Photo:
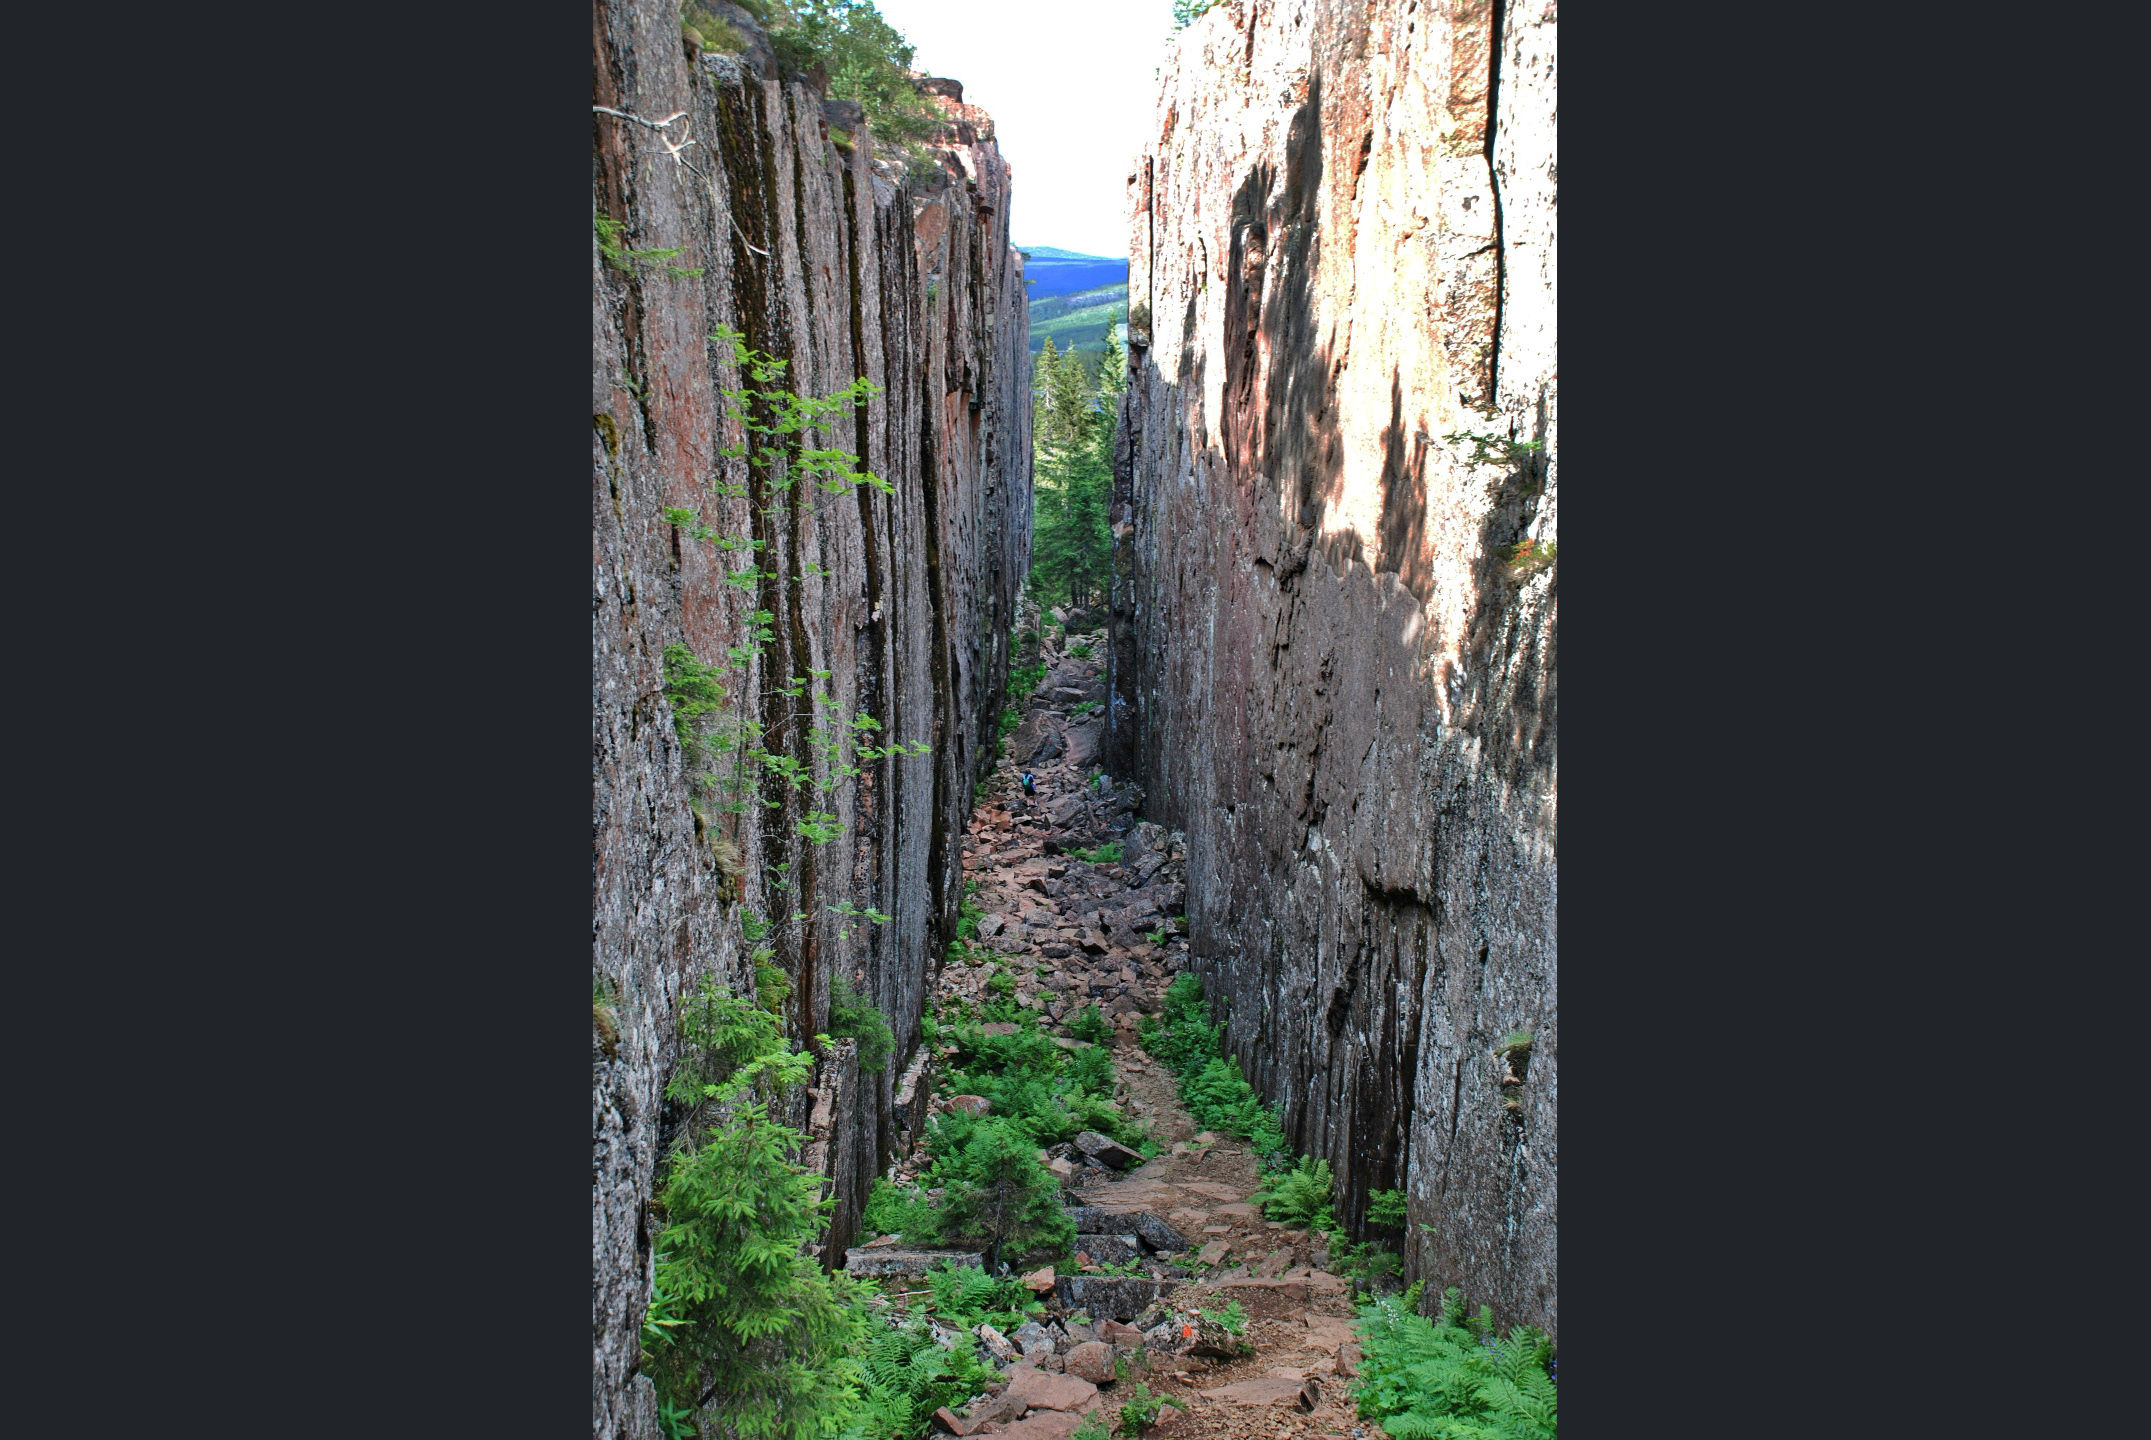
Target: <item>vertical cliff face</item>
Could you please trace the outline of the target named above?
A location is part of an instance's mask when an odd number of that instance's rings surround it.
[[[621,228],[609,248],[593,243],[594,1434],[655,1435],[648,1382],[632,1378],[651,1275],[651,1183],[677,1119],[661,1095],[678,1046],[677,1007],[706,974],[742,994],[753,986],[741,912],[808,917],[768,937],[793,986],[786,1020],[795,1040],[827,1030],[831,976],[850,975],[887,1014],[899,1045],[886,1071],[861,1075],[850,1041],[823,1057],[797,1115],[839,1200],[829,1248],[840,1254],[897,1133],[892,1082],[914,1049],[927,978],[954,929],[962,871],[955,851],[1006,677],[1008,632],[1030,545],[1029,354],[1022,262],[1008,246],[1010,179],[988,120],[951,81],[926,82],[947,118],[932,168],[877,160],[855,110],[776,70],[767,42],[744,12],[716,5],[746,42],[741,54],[686,56],[672,0],[599,0],[594,16],[593,208]],[[825,795],[765,786],[744,825],[697,801],[666,693],[665,648],[681,644],[707,662],[741,641],[755,609],[771,611],[774,640],[747,687],[765,698],[788,676],[817,670],[838,705],[882,723],[881,740],[930,745],[929,753],[873,761]],[[766,514],[767,494],[721,499],[711,482],[759,486],[723,449],[737,440],[720,394],[741,384],[730,347],[709,338],[723,325],[788,363],[787,386],[822,396],[865,376],[882,393],[812,442],[849,449],[895,489],[811,497],[802,483],[785,515]],[[760,563],[788,577],[743,591],[723,577],[743,565],[667,521],[666,509],[693,510],[711,528],[766,541]],[[829,765],[779,703],[764,703],[765,744],[827,777]],[[808,809],[834,812],[837,840],[814,846],[797,834]],[[827,907],[845,902],[888,912],[888,924],[850,928]],[[784,865],[794,888],[769,886]]]
[[[1145,783],[1150,816],[1187,832],[1192,949],[1229,1014],[1228,1041],[1306,1151],[1329,1158],[1345,1181],[1341,1216],[1361,1217],[1368,1190],[1403,1186],[1415,1224],[1407,1274],[1463,1287],[1471,1301],[1556,1332],[1555,679],[1557,452],[1554,334],[1554,3],[1230,0],[1185,30],[1162,72],[1155,132],[1131,175],[1131,380],[1117,465],[1109,763]],[[1528,1056],[1500,1048],[1518,1030],[1534,1034]]]

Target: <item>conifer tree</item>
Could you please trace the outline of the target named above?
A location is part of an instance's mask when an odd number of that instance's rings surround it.
[[[691,1107],[689,1143],[677,1156],[659,1197],[667,1221],[657,1239],[659,1308],[645,1327],[645,1369],[654,1375],[667,1415],[703,1414],[705,1435],[730,1435],[745,1440],[823,1440],[842,1431],[855,1408],[853,1356],[866,1332],[847,1275],[827,1276],[804,1249],[827,1224],[820,1176],[795,1162],[807,1137],[771,1118],[770,1102],[806,1077],[812,1060],[784,1044],[776,1018],[705,981],[702,992],[682,1011],[684,1054],[667,1095]]]
[[[1117,346],[1110,345],[1099,377],[1094,379],[1075,351],[1060,351],[1048,336],[1036,367],[1034,422],[1035,493],[1033,585],[1042,604],[1084,604],[1100,596],[1110,567],[1110,534],[1106,516],[1111,486],[1111,447],[1118,392],[1105,389],[1125,362],[1113,363]]]
[[[989,1247],[985,1262],[990,1272],[1005,1258],[1043,1250],[1063,1252],[1074,1242],[1074,1227],[1062,1205],[1059,1182],[1039,1161],[1036,1143],[1025,1133],[999,1120],[982,1121],[962,1151],[962,1172],[948,1177],[942,1216],[944,1235],[984,1241]]]

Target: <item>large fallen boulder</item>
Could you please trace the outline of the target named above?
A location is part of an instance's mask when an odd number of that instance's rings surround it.
[[[1056,1352],[1054,1341],[1046,1330],[1034,1320],[1026,1323],[1008,1338],[1020,1349],[1027,1360],[1039,1363]]]
[[[1178,1253],[1189,1248],[1190,1242],[1172,1226],[1148,1210],[1091,1205],[1071,1208],[1069,1212],[1079,1232],[1102,1233],[1133,1232],[1155,1250]]]
[[[1019,1363],[1009,1367],[1006,1373],[1008,1387],[1003,1397],[1038,1410],[1075,1411],[1097,1395],[1097,1386],[1077,1376],[1045,1373],[1029,1363]]]
[[[1066,1373],[1097,1384],[1107,1383],[1114,1378],[1113,1346],[1100,1341],[1093,1341],[1075,1345],[1066,1356]]]
[[[1124,1170],[1143,1164],[1144,1158],[1141,1153],[1096,1131],[1085,1130],[1078,1133],[1074,1143],[1079,1150],[1112,1169]]]
[[[967,1409],[967,1413],[959,1416],[945,1406],[937,1411],[933,1418],[946,1432],[959,1436],[969,1436],[988,1423],[1004,1425],[1022,1413],[1023,1405],[1005,1395],[990,1396]]]
[[[1066,1308],[1085,1312],[1094,1317],[1131,1321],[1178,1282],[1152,1280],[1140,1277],[1126,1277],[1074,1275],[1057,1277],[1056,1292]]]
[[[1022,1420],[997,1428],[992,1433],[996,1440],[1068,1440],[1082,1428],[1085,1418],[1079,1414],[1050,1410],[1033,1410]]]
[[[1087,1256],[1090,1264],[1115,1265],[1145,1259],[1146,1255],[1135,1235],[1085,1234],[1078,1233],[1075,1247],[1078,1253]]]

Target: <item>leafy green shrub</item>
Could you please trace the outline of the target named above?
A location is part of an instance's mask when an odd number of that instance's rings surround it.
[[[777,966],[758,956],[755,961],[756,993],[758,1006],[768,1014],[781,1016],[792,989],[790,978]]]
[[[744,44],[743,39],[728,23],[714,15],[701,0],[685,0],[681,7],[681,24],[683,32],[691,29],[698,34],[705,49],[719,53],[739,54]]]
[[[857,1041],[859,1063],[862,1073],[878,1073],[886,1068],[894,1048],[894,1037],[885,1015],[868,1000],[858,994],[848,978],[838,974],[832,980],[829,1031],[831,1038],[850,1038]]]
[[[862,1216],[863,1227],[875,1236],[896,1234],[907,1244],[922,1245],[935,1243],[940,1239],[937,1214],[923,1192],[915,1187],[901,1188],[885,1177],[877,1177]]]
[[[1103,1417],[1104,1411],[1096,1411],[1086,1417],[1082,1425],[1071,1435],[1070,1440],[1111,1440],[1112,1433],[1108,1428]]]
[[[1529,465],[1544,448],[1543,442],[1519,442],[1502,435],[1469,431],[1447,433],[1442,437],[1445,442],[1459,446],[1469,442],[1473,448],[1468,463],[1474,466],[1491,465],[1521,468]]]
[[[671,704],[674,727],[690,767],[700,766],[705,752],[705,744],[698,721],[704,714],[721,711],[727,700],[727,693],[716,677],[724,673],[723,667],[704,664],[685,644],[672,644],[663,651],[665,693]]]
[[[1010,998],[1015,994],[1016,986],[1015,978],[1004,965],[996,964],[986,983],[987,989],[995,995],[1004,998]]]
[[[671,265],[669,260],[682,253],[683,247],[631,250],[620,240],[627,227],[601,211],[594,211],[594,229],[601,254],[606,263],[623,274],[634,275],[638,268],[661,264],[668,278],[678,279],[704,274],[701,268],[690,269]]]
[[[1039,1014],[1011,996],[997,995],[985,1003],[980,1012],[982,1020],[990,1022],[996,1021],[1030,1027],[1036,1023]]]
[[[1124,842],[1115,840],[1089,850],[1079,849],[1071,849],[1067,853],[1073,857],[1094,865],[1120,862],[1124,852]]]
[[[981,883],[977,878],[965,882],[959,905],[957,936],[960,940],[973,941],[977,939],[979,925],[985,914],[976,897]]]
[[[1064,1051],[1031,1022],[1010,1036],[989,1036],[973,1025],[958,1026],[954,1033],[957,1058],[945,1084],[959,1093],[979,1094],[992,1102],[994,1116],[1020,1125],[1037,1146],[1068,1139],[1083,1128],[1095,1129],[1131,1145],[1141,1138],[1109,1102],[1113,1081],[1109,1055],[1101,1050]],[[935,1153],[962,1148],[966,1117],[951,1115],[936,1123],[948,1128]],[[1034,1022],[1036,1014],[1011,1005],[1011,1010]]]
[[[1462,1322],[1464,1306],[1459,1290],[1447,1290],[1440,1317],[1431,1321],[1414,1314],[1401,1300],[1379,1300],[1361,1310],[1358,1325],[1363,1354],[1355,1395],[1361,1420],[1379,1421],[1392,1440],[1556,1440],[1557,1392],[1546,1371],[1552,1347],[1542,1332],[1518,1325],[1505,1340],[1495,1338],[1484,1306],[1479,1325],[1467,1328]]]
[[[765,0],[761,7],[778,59],[788,69],[807,70],[820,63],[825,68],[830,97],[857,100],[867,111],[870,131],[882,143],[901,146],[929,137],[939,122],[939,111],[912,86],[908,73],[915,51],[868,0]]]
[[[1557,542],[1542,543],[1528,539],[1515,545],[1502,548],[1498,553],[1508,566],[1507,577],[1513,581],[1522,581],[1543,571],[1556,561],[1558,547]]]
[[[1035,661],[1012,667],[1009,681],[1008,692],[1011,698],[1020,700],[1034,693],[1045,678],[1047,668],[1042,661]]]
[[[1304,1156],[1295,1168],[1275,1176],[1249,1198],[1261,1208],[1266,1219],[1326,1230],[1335,1225],[1329,1207],[1334,1178],[1328,1161]]]
[[[1092,658],[1092,647],[1087,644],[1077,644],[1069,647],[1068,653],[1072,658],[1081,659]]]
[[[1369,1289],[1387,1289],[1402,1270],[1402,1259],[1394,1252],[1373,1242],[1354,1243],[1346,1232],[1333,1229],[1327,1236],[1330,1253],[1329,1270],[1354,1282],[1355,1292],[1363,1286]]]
[[[1405,1194],[1401,1189],[1370,1191],[1367,1218],[1369,1224],[1387,1227],[1403,1227],[1407,1222],[1406,1199]]]
[[[1072,1037],[1102,1046],[1112,1038],[1114,1028],[1104,1016],[1094,1001],[1089,1004],[1069,1022],[1067,1028]]]

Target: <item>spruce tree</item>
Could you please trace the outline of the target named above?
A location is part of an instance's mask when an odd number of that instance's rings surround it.
[[[667,1221],[657,1238],[658,1286],[665,1310],[646,1326],[644,1367],[654,1378],[668,1413],[702,1413],[704,1435],[756,1440],[824,1440],[843,1431],[855,1407],[853,1356],[865,1337],[865,1325],[848,1276],[827,1276],[804,1249],[827,1224],[820,1176],[795,1162],[807,1137],[771,1118],[770,1103],[808,1075],[811,1059],[784,1044],[776,1018],[706,982],[682,1015],[685,1054],[667,1094],[692,1106],[688,1145],[677,1155],[658,1199]]]
[[[1075,351],[1060,351],[1048,336],[1036,367],[1034,437],[1035,483],[1033,583],[1041,604],[1084,604],[1100,595],[1110,570],[1109,502],[1111,487],[1111,445],[1117,414],[1117,398],[1125,363],[1117,344],[1109,341],[1105,365],[1095,380]]]
[[[1004,1259],[1038,1252],[1064,1253],[1074,1242],[1074,1226],[1062,1204],[1060,1183],[1039,1161],[1036,1143],[1019,1128],[992,1118],[981,1122],[962,1151],[961,1171],[947,1177],[942,1214],[943,1234],[983,1242],[989,1247],[985,1263],[990,1271]]]

